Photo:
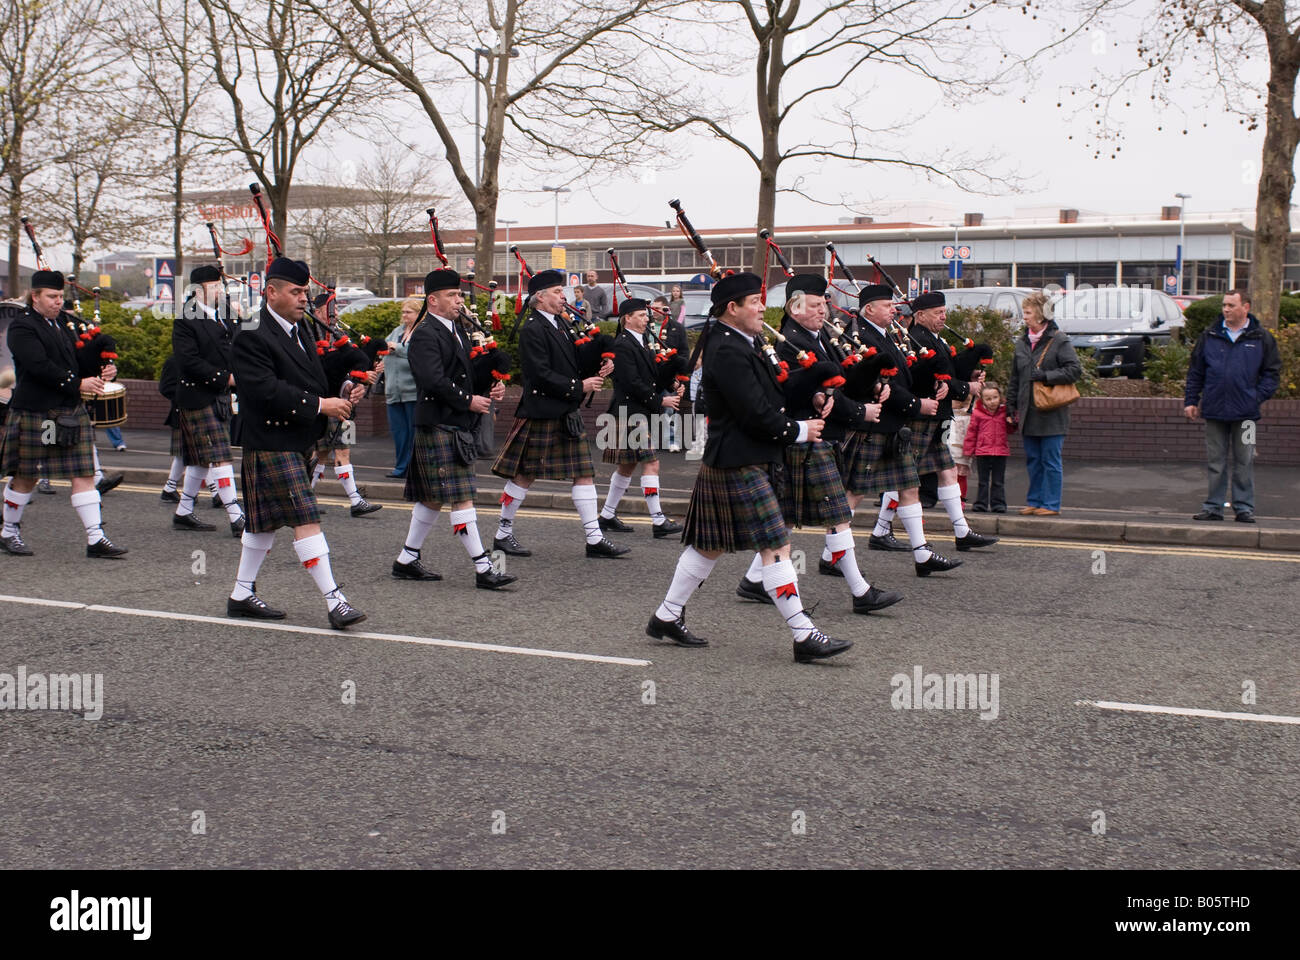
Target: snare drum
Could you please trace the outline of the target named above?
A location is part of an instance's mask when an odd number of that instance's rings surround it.
[[[126,388],[119,383],[109,382],[104,385],[104,394],[90,397],[90,410],[92,423],[97,427],[114,427],[123,425],[127,418],[126,408],[127,396]]]

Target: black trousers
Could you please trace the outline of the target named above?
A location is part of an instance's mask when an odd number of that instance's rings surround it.
[[[997,509],[1006,510],[1005,491],[1005,475],[1007,456],[974,456],[977,473],[977,487],[973,501],[975,508],[984,510]]]

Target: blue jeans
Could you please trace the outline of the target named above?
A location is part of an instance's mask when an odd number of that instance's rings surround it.
[[[112,447],[115,449],[119,446],[123,445],[123,440],[120,428],[116,427],[107,427],[105,432]]]
[[[393,472],[403,475],[407,472],[413,448],[414,432],[414,415],[416,402],[387,403],[387,416],[395,448],[395,464]]]
[[[1022,436],[1029,479],[1029,487],[1026,499],[1027,506],[1060,511],[1063,481],[1062,460],[1062,450],[1065,434],[1048,436]]]
[[[1206,420],[1208,495],[1203,507],[1207,512],[1222,515],[1229,482],[1229,466],[1231,466],[1231,502],[1235,513],[1254,512],[1254,492],[1253,473],[1255,445],[1245,441],[1253,438],[1254,421],[1230,421]],[[1249,435],[1245,425],[1251,423]]]

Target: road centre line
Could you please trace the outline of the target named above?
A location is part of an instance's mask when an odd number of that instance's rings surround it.
[[[1295,716],[1230,712],[1197,708],[1187,708],[1105,701],[1080,700],[1075,702],[1075,706],[1087,706],[1105,710],[1183,716],[1190,717],[1235,720],[1293,725],[1300,725],[1300,717]]]

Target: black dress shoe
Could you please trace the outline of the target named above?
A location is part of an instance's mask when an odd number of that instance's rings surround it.
[[[227,616],[267,619],[284,619],[286,614],[269,606],[255,594],[240,601],[227,597]]]
[[[819,558],[818,565],[818,570],[819,574],[827,576],[840,577],[844,576],[836,564],[830,562],[823,558]]]
[[[174,529],[197,531],[214,531],[217,526],[198,520],[193,513],[183,515],[174,514],[172,518],[172,525]]]
[[[57,491],[55,491],[47,478],[40,478],[36,487],[38,493],[53,495]]]
[[[391,471],[384,476],[391,479],[404,479],[406,475],[405,473],[400,473],[395,471]]]
[[[736,590],[737,597],[774,605],[774,601],[768,594],[761,583],[754,583],[743,576]]]
[[[652,614],[646,629],[646,634],[655,639],[668,639],[680,646],[689,647],[700,647],[708,645],[708,641],[691,633],[684,623],[684,613],[674,621],[665,621]]]
[[[682,530],[682,525],[671,519],[666,519],[663,523],[653,525],[652,530],[655,539],[662,539],[676,534],[680,534]]]
[[[888,607],[902,600],[903,596],[900,592],[879,590],[872,585],[864,595],[853,597],[853,609],[855,613],[865,614]]]
[[[167,503],[180,503],[180,495],[178,491],[172,490],[173,491],[163,490],[160,495],[160,501]]]
[[[517,581],[517,577],[496,572],[490,568],[488,571],[476,572],[476,588],[491,590],[497,590]]]
[[[829,637],[818,630],[814,630],[804,641],[798,641],[793,644],[794,658],[796,662],[809,662],[834,656],[851,648],[854,643],[850,640],[839,640]]]
[[[367,618],[364,613],[354,608],[347,601],[341,601],[336,607],[330,610],[328,615],[331,626],[336,629],[342,629],[346,627],[363,621]]]
[[[104,536],[96,544],[86,546],[86,554],[88,558],[105,558],[109,559],[121,557],[129,551],[125,548],[118,547]]]
[[[922,562],[914,562],[917,577],[928,577],[932,571],[946,571],[961,565],[963,561],[950,559],[931,551],[931,556]],[[926,548],[930,546],[925,544]]]
[[[11,537],[0,537],[0,550],[15,556],[29,556],[33,555],[33,550],[22,540],[20,531]]]
[[[211,507],[214,509],[224,509],[224,506],[218,494],[213,494],[211,497]]]
[[[883,536],[877,536],[873,534],[868,541],[868,549],[873,550],[900,552],[910,552],[911,547],[902,543],[891,532]]]
[[[997,536],[983,535],[970,530],[967,535],[963,537],[955,538],[956,547],[958,551],[968,551],[974,548],[989,546],[996,543],[999,539]]]
[[[1208,510],[1203,510],[1191,518],[1200,521],[1222,521],[1224,518],[1222,514],[1213,512]]]
[[[237,539],[241,538],[246,528],[246,518],[242,516],[237,520],[230,523],[231,537]]]
[[[1256,523],[1254,512],[1250,511],[1241,511],[1236,513],[1235,518],[1236,522],[1249,523]]]
[[[510,556],[527,557],[532,555],[531,551],[524,548],[515,537],[513,534],[509,534],[505,537],[495,537],[493,543],[494,549],[499,550]]]
[[[352,517],[360,517],[377,511],[383,508],[381,504],[373,504],[363,499],[358,503],[351,506],[350,511]]]
[[[123,482],[125,478],[124,474],[120,473],[112,476],[105,475],[96,485],[96,489],[101,495],[106,493],[115,488]]]
[[[972,506],[971,509],[972,512],[986,513],[989,512],[989,508],[985,505],[977,503]]]
[[[597,544],[586,543],[586,557],[591,558],[595,557],[614,558],[622,556],[630,552],[630,548],[618,547],[607,539],[603,537]]]
[[[394,561],[392,567],[392,577],[399,579],[422,581],[439,581],[443,579],[440,575],[423,567],[417,551],[417,556],[415,560],[405,563]]]
[[[610,518],[605,518],[602,514],[598,519],[600,530],[604,532],[616,532],[625,533],[632,532],[634,528],[620,520],[617,516]]]

